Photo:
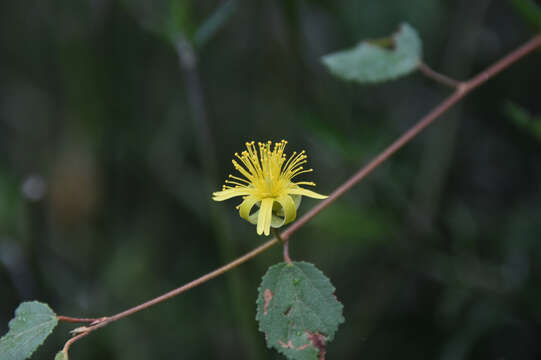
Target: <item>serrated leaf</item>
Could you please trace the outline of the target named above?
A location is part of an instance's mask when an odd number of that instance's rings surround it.
[[[312,264],[304,262],[294,262],[290,264],[282,263],[270,267],[262,279],[257,302],[257,313],[256,318],[259,322],[259,330],[265,333],[267,345],[274,348],[291,359],[304,360],[316,360],[323,357],[326,350],[326,344],[332,340],[339,326],[344,320],[342,313],[343,307],[334,295],[335,289],[328,278]]]
[[[55,360],[68,360],[68,356],[66,355],[65,351],[61,350],[63,351],[59,351],[56,355],[54,359]]]
[[[351,80],[363,83],[371,83],[385,81],[406,75],[417,69],[421,61],[422,55],[422,43],[415,29],[404,22],[401,26],[398,32],[389,37],[371,41],[363,41],[353,48],[326,55],[322,59],[323,63],[327,66],[331,73],[346,80]]]
[[[15,311],[15,318],[9,322],[9,332],[0,339],[0,354],[2,354],[2,360],[23,360],[29,358],[32,354],[43,342],[56,326],[58,322],[57,316],[50,308],[47,304],[42,303],[35,301],[21,303]]]

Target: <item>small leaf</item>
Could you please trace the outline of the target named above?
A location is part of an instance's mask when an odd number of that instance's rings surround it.
[[[266,334],[267,345],[274,348],[291,359],[308,360],[315,360],[324,358],[327,343],[332,340],[338,327],[344,320],[342,313],[343,306],[334,295],[335,290],[328,278],[312,264],[304,262],[294,262],[290,264],[282,263],[270,267],[262,280],[257,301],[257,314],[256,318],[259,322],[259,329]]]
[[[56,355],[54,359],[55,360],[68,360],[68,357],[64,350],[60,351],[56,354]]]
[[[368,83],[379,82],[389,80],[406,75],[417,69],[421,61],[422,55],[422,43],[415,29],[406,23],[401,25],[399,31],[390,37],[369,41],[363,41],[353,48],[326,55],[322,59],[323,62],[333,74],[346,80],[353,80],[362,83]]]
[[[43,342],[56,326],[58,321],[56,314],[50,308],[47,304],[42,303],[35,301],[21,303],[15,311],[15,318],[9,322],[9,330],[7,334],[0,339],[0,354],[2,354],[2,360],[23,360],[29,358],[32,354]]]

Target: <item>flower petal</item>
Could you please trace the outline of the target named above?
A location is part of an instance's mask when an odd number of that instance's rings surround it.
[[[274,227],[279,227],[292,221],[296,218],[296,208],[295,203],[291,196],[287,195],[283,195],[279,197],[276,200],[282,207],[284,215],[284,218],[282,223]]]
[[[233,188],[231,189],[227,189],[225,190],[212,193],[213,199],[215,201],[223,201],[234,197],[241,196],[249,195],[251,191],[247,188]]]
[[[302,196],[300,195],[292,194],[291,197],[293,200],[295,204],[295,208],[298,209],[302,201]]]
[[[261,201],[261,206],[259,212],[258,220],[257,225],[257,232],[260,236],[263,232],[266,236],[270,234],[270,227],[272,216],[272,210],[274,199],[270,198],[266,198]]]
[[[252,224],[256,225],[258,221],[259,213],[260,210],[259,209],[257,210],[249,216],[248,221]]]
[[[289,188],[287,191],[288,194],[293,194],[305,196],[318,199],[324,199],[328,197],[329,196],[319,194],[313,191],[309,190],[299,187],[295,188]]]
[[[250,221],[250,213],[251,209],[256,205],[256,203],[261,200],[255,196],[251,195],[246,197],[239,207],[239,215],[244,219],[248,221]]]

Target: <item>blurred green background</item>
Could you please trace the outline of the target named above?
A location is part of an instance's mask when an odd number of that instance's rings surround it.
[[[237,217],[235,200],[213,204],[210,195],[232,170],[231,157],[248,140],[289,140],[288,151],[307,149],[318,192],[329,193],[444,98],[450,91],[417,74],[382,85],[361,86],[332,77],[322,65],[320,56],[355,45],[360,39],[386,36],[405,20],[417,29],[424,42],[425,61],[433,68],[458,79],[467,79],[541,30],[539,1],[440,0],[242,1],[34,0],[0,2],[0,334],[4,334],[15,309],[22,300],[35,299],[49,303],[58,314],[95,317],[110,315],[147,300],[210,271],[263,243],[254,226]],[[314,263],[332,279],[346,319],[328,350],[328,359],[541,359],[541,58],[538,51],[516,64],[472,94],[418,138],[293,236],[291,257]],[[267,267],[282,260],[278,246],[246,264],[179,297],[114,324],[76,343],[70,353],[72,359],[280,359],[279,355],[267,349],[255,321],[256,288]],[[68,338],[71,327],[62,323],[32,359],[51,359]],[[298,212],[305,213],[317,201],[307,198]]]

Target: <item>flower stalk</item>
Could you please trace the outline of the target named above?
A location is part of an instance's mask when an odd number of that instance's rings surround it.
[[[272,230],[275,237],[277,239],[282,243],[283,247],[283,254],[284,262],[285,262],[291,265],[292,261],[289,255],[289,239],[283,239],[280,232],[277,228],[273,228]]]

